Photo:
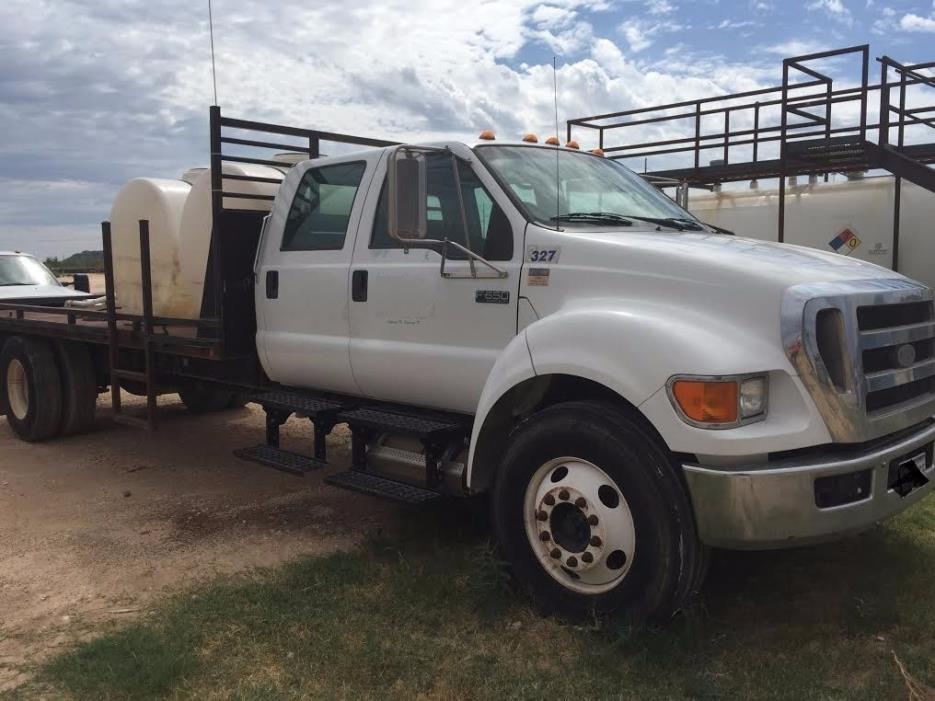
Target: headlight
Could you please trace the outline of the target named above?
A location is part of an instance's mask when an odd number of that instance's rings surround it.
[[[731,428],[765,419],[768,406],[768,379],[766,374],[758,375],[724,376],[676,376],[670,379],[667,386],[670,399],[682,419],[693,426],[717,429]]]

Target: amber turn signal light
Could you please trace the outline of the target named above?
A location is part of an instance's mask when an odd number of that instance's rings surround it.
[[[698,423],[713,424],[735,423],[738,419],[738,383],[733,381],[697,380],[679,379],[672,384],[672,395],[683,413],[689,419]]]

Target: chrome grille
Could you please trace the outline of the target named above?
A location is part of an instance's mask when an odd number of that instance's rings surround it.
[[[865,441],[908,427],[935,414],[935,314],[932,290],[918,283],[901,279],[803,285],[790,288],[783,301],[782,330],[786,352],[821,413],[834,440],[841,442]]]

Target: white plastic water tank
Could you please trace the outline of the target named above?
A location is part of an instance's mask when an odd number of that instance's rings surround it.
[[[122,312],[142,315],[142,289],[138,220],[145,219],[149,221],[153,313],[158,316],[189,318],[197,316],[197,310],[186,287],[182,284],[179,263],[179,234],[182,211],[191,186],[181,180],[139,178],[130,181],[121,188],[114,201],[110,215],[116,301]]]
[[[846,255],[893,269],[894,178],[886,176],[831,183],[819,183],[787,188],[785,208],[785,242]],[[701,220],[730,230],[739,235],[769,241],[777,241],[779,200],[777,188],[723,190],[715,194],[691,194],[688,209]],[[935,288],[935,240],[932,236],[932,223],[935,219],[935,195],[904,180],[902,186],[898,271]],[[832,244],[839,236],[851,242],[838,245]]]
[[[181,215],[179,254],[182,281],[189,297],[195,301],[196,306],[200,311],[212,231],[211,169],[204,169],[195,178]],[[279,182],[285,174],[276,168],[254,164],[225,163],[222,168],[222,174],[275,179]],[[280,184],[225,179],[222,186],[226,192],[256,195],[275,196]],[[270,211],[273,200],[262,200],[225,197],[223,201],[225,209],[236,209],[254,211]]]

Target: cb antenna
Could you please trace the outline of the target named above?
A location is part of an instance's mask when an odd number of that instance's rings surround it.
[[[560,230],[561,203],[560,172],[560,167],[559,163],[560,151],[559,129],[558,106],[557,75],[557,58],[553,54],[553,84],[555,125],[556,145],[556,229]]]
[[[218,106],[217,87],[216,75],[215,52],[214,41],[213,22],[212,5],[211,0],[208,0],[209,28],[211,54],[212,74],[214,101],[214,105]]]

